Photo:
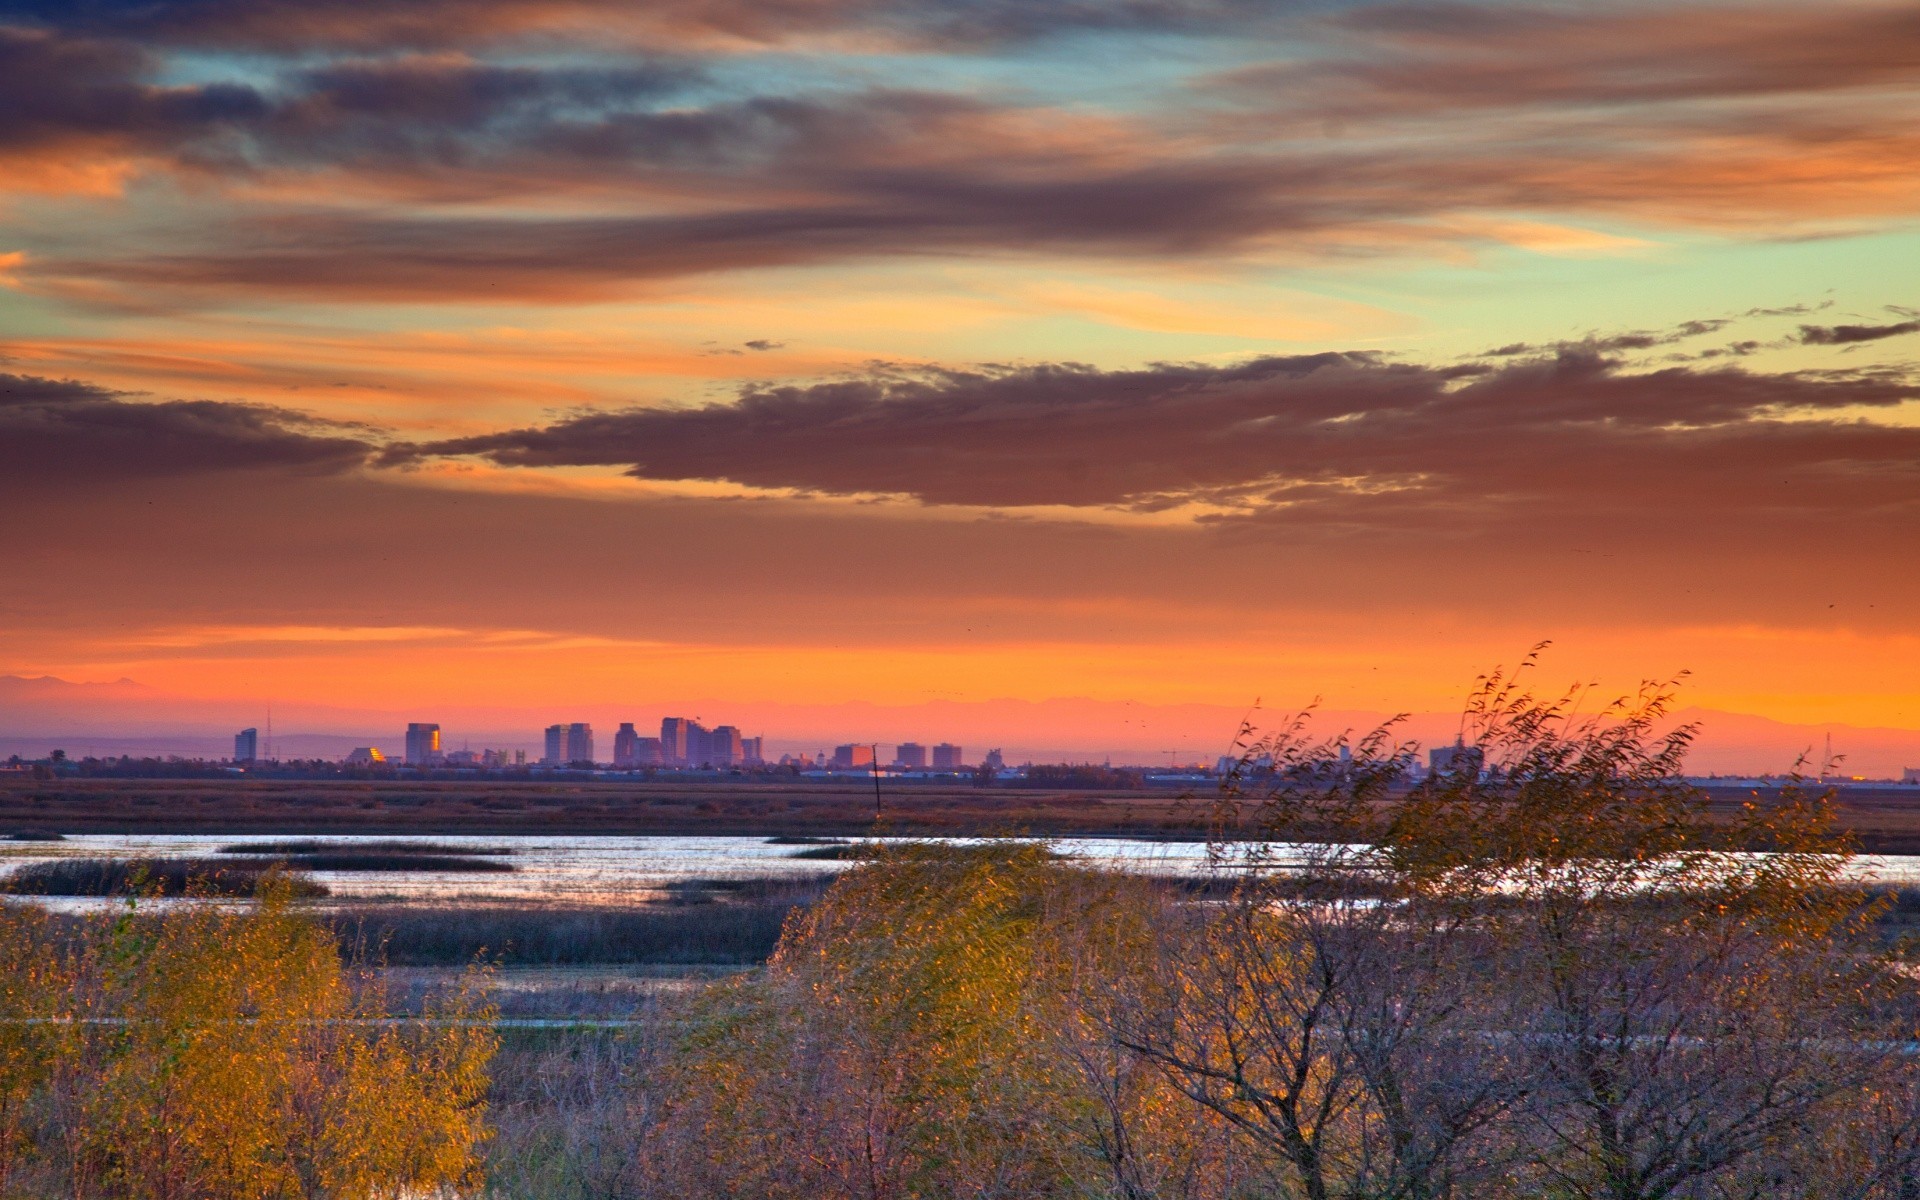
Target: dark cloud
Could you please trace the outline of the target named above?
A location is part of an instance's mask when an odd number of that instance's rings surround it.
[[[1642,7],[1599,13],[1508,5],[1370,6],[1317,22],[1295,18],[1268,65],[1128,111],[1048,107],[1026,94],[843,86],[746,97],[714,87],[700,47],[667,39],[626,66],[603,66],[629,20],[705,28],[750,40],[791,27],[950,29],[956,41],[1034,36],[1048,28],[1230,28],[1243,0],[953,0],[720,0],[611,8],[573,0],[311,4],[260,0],[14,3],[24,25],[0,31],[0,148],[109,142],[205,182],[273,175],[220,223],[153,249],[145,233],[28,249],[20,274],[105,303],[127,303],[125,288],[276,292],[301,297],[502,301],[594,298],[681,275],[906,256],[1025,254],[1168,258],[1397,253],[1426,244],[1500,241],[1514,214],[1780,232],[1835,218],[1910,213],[1919,190],[1920,28],[1907,8]],[[541,32],[542,54],[420,53],[413,30],[456,38]],[[252,47],[250,58],[201,55],[197,75],[230,64],[236,82],[162,86],[169,47]],[[332,206],[345,181],[393,201]]]
[[[1597,354],[1610,355],[1628,351],[1645,350],[1667,345],[1718,331],[1733,322],[1728,318],[1687,320],[1668,330],[1648,331],[1644,330],[1605,334],[1593,333],[1584,338],[1543,344],[1511,343],[1484,352],[1483,357],[1504,358],[1550,354]]]
[[[211,401],[138,402],[90,384],[0,373],[0,487],[95,486],[124,479],[263,468],[326,473],[344,470],[364,461],[373,448],[369,442],[296,412],[267,406]]]
[[[21,150],[85,139],[104,139],[167,148],[176,145],[188,131],[197,134],[256,118],[268,111],[266,102],[253,88],[232,84],[162,87],[144,81],[156,66],[150,55],[125,43],[57,38],[43,33],[0,27],[0,150]]]
[[[591,155],[591,147],[568,144],[700,78],[692,63],[665,60],[611,68],[505,66],[436,56],[337,60],[318,66],[291,67],[267,82],[162,86],[153,82],[165,64],[151,52],[126,42],[0,28],[0,151],[101,142],[114,149],[164,156],[201,171],[249,171],[264,167],[401,167],[416,171],[479,166],[520,155]],[[644,150],[638,138],[629,137],[628,153]]]
[[[517,41],[594,40],[600,43],[727,40],[773,44],[810,34],[854,31],[914,48],[988,46],[1080,32],[1249,32],[1284,12],[1265,0],[666,0],[639,6],[614,0],[330,0],[322,5],[298,0],[2,0],[0,16],[100,36],[126,37],[170,46],[284,51],[299,49],[432,49],[485,46]]]
[[[1115,373],[1067,364],[876,376],[746,392],[735,403],[589,414],[542,428],[396,448],[389,464],[445,455],[477,455],[509,466],[621,465],[643,480],[713,480],[831,494],[900,493],[929,502],[997,506],[1116,506],[1150,510],[1201,500],[1229,515],[1307,527],[1452,524],[1466,529],[1554,512],[1570,519],[1617,507],[1650,519],[1679,502],[1691,513],[1900,508],[1912,517],[1920,500],[1920,431],[1821,416],[1841,407],[1895,405],[1920,393],[1901,379],[1821,377],[1678,368],[1634,373],[1591,351],[1568,351],[1493,369],[1425,366],[1350,352],[1260,359],[1232,367],[1169,364]],[[1803,493],[1781,481],[1815,478],[1820,488]]]
[[[1920,77],[1920,14],[1909,4],[1810,6],[1780,4],[1581,6],[1480,3],[1388,3],[1352,9],[1328,22],[1341,53],[1245,70],[1234,77],[1238,83],[1283,94],[1317,111],[1354,117],[1393,114],[1439,117],[1465,109],[1670,105],[1687,101],[1769,98],[1912,84]]]
[[[1872,325],[1800,326],[1799,340],[1805,345],[1847,345],[1871,342],[1920,331],[1920,319],[1883,325]]]
[[[571,299],[616,291],[632,283],[736,269],[814,264],[882,256],[1006,250],[1137,255],[1185,253],[1243,245],[1283,218],[1267,208],[1259,175],[1227,164],[1211,169],[1153,169],[1034,178],[980,178],[933,171],[868,176],[865,196],[779,208],[745,208],[672,216],[556,218],[366,216],[323,212],[240,221],[220,231],[219,247],[113,259],[45,258],[29,266],[37,274],[110,280],[143,288],[258,289],[287,295],[341,295],[393,299]]]

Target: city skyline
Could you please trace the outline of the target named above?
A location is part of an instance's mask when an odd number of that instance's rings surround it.
[[[271,0],[0,4],[0,555],[0,675],[108,687],[123,677],[186,708],[225,706],[209,737],[299,711],[541,710],[602,721],[620,706],[837,707],[818,727],[860,730],[864,708],[1014,702],[1446,713],[1482,674],[1551,639],[1541,685],[1596,681],[1610,694],[1687,672],[1680,703],[1795,727],[1920,731],[1920,287],[1920,37],[1908,5],[1860,0],[1406,6],[1379,0],[1268,7],[1221,0],[618,5],[602,0],[481,0],[460,20],[432,0],[317,8]],[[1092,710],[1041,744],[1151,746]]]
[[[558,713],[587,717],[596,729],[615,729],[642,711],[728,714],[734,724],[765,731],[767,756],[828,751],[852,737],[889,746],[943,736],[966,746],[1002,746],[1012,761],[1113,761],[1141,765],[1164,764],[1171,753],[1183,761],[1209,762],[1226,751],[1243,719],[1272,730],[1294,711],[1275,702],[1236,707],[1058,699],[1046,701],[936,702],[909,706],[728,704],[717,701],[561,705],[521,709],[439,704],[426,711],[440,718],[446,752],[501,747],[537,762],[543,755],[543,730]],[[126,683],[85,686],[0,677],[0,756],[41,757],[57,746],[70,752],[223,758],[231,752],[234,729],[265,721],[263,702],[195,700]],[[1920,732],[1836,723],[1794,724],[1682,704],[1675,717],[1704,727],[1690,760],[1702,773],[1782,773],[1801,756],[1818,757],[1829,737],[1850,770],[1893,778],[1920,761]],[[377,745],[396,763],[404,758],[404,727],[422,712],[275,704],[273,743],[279,758],[339,758],[354,749]],[[1424,746],[1451,745],[1460,724],[1458,708],[1412,712],[1401,729]],[[1378,710],[1342,709],[1323,704],[1316,710],[1315,727],[1328,733],[1369,728],[1394,714]]]

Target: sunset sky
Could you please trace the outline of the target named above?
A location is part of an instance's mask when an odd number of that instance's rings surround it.
[[[254,704],[375,712],[576,711],[654,721],[666,705],[897,706],[1047,700],[1445,712],[1484,670],[1551,638],[1550,679],[1624,686],[1688,670],[1687,703],[1795,724],[1920,728],[1920,12],[1912,3],[1380,4],[1303,0],[0,0],[0,675],[134,683],[257,723]],[[1097,703],[1048,736],[1092,748],[1128,744]]]

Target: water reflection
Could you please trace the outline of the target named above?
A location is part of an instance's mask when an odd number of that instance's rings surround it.
[[[463,846],[508,852],[516,871],[500,874],[424,871],[373,872],[315,871],[308,873],[343,900],[533,902],[568,904],[627,904],[655,899],[675,885],[702,878],[805,876],[844,870],[850,863],[795,856],[809,847],[741,836],[542,836],[328,835],[315,838],[344,848],[403,842],[425,846],[455,841]],[[160,835],[80,834],[61,841],[6,844],[0,851],[0,876],[25,862],[57,857],[204,857],[243,845],[287,841],[286,835]],[[1205,844],[1124,839],[1062,838],[1044,840],[1062,854],[1094,866],[1158,874],[1198,873],[1209,869]],[[1920,882],[1920,856],[1863,856],[1855,861],[1856,874],[1883,883],[1906,885]],[[951,838],[935,840],[951,844],[978,844],[983,838]],[[84,905],[91,901],[63,899],[59,906]],[[1282,847],[1274,859],[1294,857]]]
[[[628,903],[651,900],[674,885],[701,878],[806,876],[846,869],[848,862],[795,856],[810,848],[741,836],[444,836],[329,835],[316,839],[345,848],[402,842],[424,846],[456,841],[463,846],[509,853],[513,873],[477,874],[448,871],[307,871],[337,899],[410,901],[532,901],[575,904]],[[152,835],[82,834],[55,843],[18,843],[0,849],[0,876],[29,861],[53,858],[209,857],[244,846],[287,841],[285,835]],[[1182,873],[1207,869],[1205,845],[1117,839],[1053,839],[1048,842],[1061,854],[1102,867],[1158,873]],[[936,839],[951,844],[975,844],[983,839]]]

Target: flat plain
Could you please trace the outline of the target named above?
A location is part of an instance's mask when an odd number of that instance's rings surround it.
[[[1204,783],[1190,789],[1039,789],[884,781],[878,804],[870,781],[743,778],[723,780],[484,781],[68,778],[0,780],[0,834],[24,831],[76,833],[393,834],[528,834],[854,836],[878,831],[897,836],[944,835],[1120,836],[1185,841],[1204,839],[1215,824],[1218,792]],[[1839,818],[1868,853],[1920,854],[1920,786],[1855,787],[1839,792]],[[1726,818],[1758,794],[1752,788],[1709,788],[1713,810]]]

